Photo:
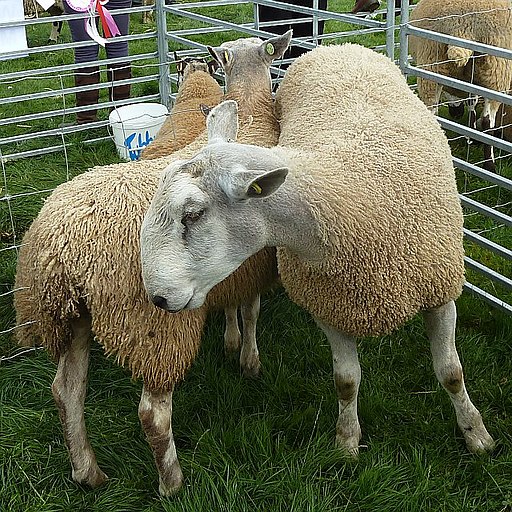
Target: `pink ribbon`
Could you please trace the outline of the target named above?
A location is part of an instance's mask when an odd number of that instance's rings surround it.
[[[104,1],[98,0],[98,4],[99,4],[97,8],[98,12],[102,11],[103,15],[101,19],[103,26],[104,34],[108,37],[113,37],[117,35],[121,35],[118,27],[109,11],[103,6],[109,1],[105,0]]]
[[[107,42],[107,38],[113,37],[121,34],[118,27],[109,11],[104,7],[108,0],[66,0],[69,6],[74,10],[78,12],[88,12],[89,18],[84,20],[85,29],[90,38],[99,44],[104,47]],[[103,30],[104,37],[101,36],[98,31],[96,25],[95,16],[96,12],[99,15]]]

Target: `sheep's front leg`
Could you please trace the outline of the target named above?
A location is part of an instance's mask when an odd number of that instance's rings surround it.
[[[334,382],[338,398],[339,412],[336,429],[336,445],[350,456],[357,457],[359,449],[359,442],[361,438],[361,431],[357,413],[357,400],[359,387],[361,379],[361,368],[358,360],[356,339],[342,333],[319,320],[315,319],[317,323],[326,335],[332,350]]]
[[[94,487],[100,486],[108,478],[98,466],[95,455],[87,436],[84,417],[84,407],[90,348],[90,317],[84,316],[72,322],[73,337],[71,344],[60,356],[56,375],[52,385],[52,391],[59,413],[64,432],[65,441],[69,451],[72,468],[72,477],[76,482]]]
[[[260,308],[260,296],[258,295],[241,305],[241,311],[243,326],[243,335],[241,335],[238,324],[237,307],[225,307],[225,314],[226,324],[224,336],[224,345],[226,353],[232,353],[237,351],[240,347],[240,341],[242,341],[240,355],[240,366],[245,377],[251,378],[255,378],[259,376],[261,366],[257,344],[257,335],[256,331]]]
[[[496,122],[496,118],[500,103],[486,98],[484,104],[482,115],[482,131],[490,135],[493,135]],[[494,146],[485,143],[484,148],[484,169],[495,172],[495,167]]]
[[[148,391],[143,387],[138,413],[142,426],[152,450],[159,475],[159,491],[161,495],[168,496],[179,490],[183,482],[183,476],[178,459],[173,437],[171,424],[172,406],[172,391]]]
[[[453,301],[442,306],[423,312],[432,353],[434,370],[438,380],[447,392],[454,406],[458,424],[464,436],[468,449],[475,453],[483,453],[494,449],[494,442],[484,426],[480,413],[472,403],[465,388],[462,368],[455,345],[456,308]]]
[[[246,302],[241,305],[241,309],[243,328],[242,345],[240,355],[240,364],[244,377],[253,378],[259,377],[261,366],[257,344],[257,334],[256,330],[260,309],[260,295],[256,295],[252,300]]]

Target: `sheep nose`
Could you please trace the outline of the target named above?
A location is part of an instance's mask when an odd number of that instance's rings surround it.
[[[168,306],[167,299],[161,296],[155,295],[154,297],[153,295],[152,301],[154,304],[156,306],[164,310],[168,310]]]

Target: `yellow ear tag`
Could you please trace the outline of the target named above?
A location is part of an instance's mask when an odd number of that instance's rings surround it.
[[[224,53],[224,58],[226,63],[229,63],[230,57],[230,55],[228,51],[226,50]]]
[[[267,54],[272,55],[276,52],[275,51],[274,47],[272,43],[267,43],[266,46],[266,50]]]
[[[257,183],[253,183],[252,185],[251,183],[251,187],[257,195],[262,193],[262,189]]]

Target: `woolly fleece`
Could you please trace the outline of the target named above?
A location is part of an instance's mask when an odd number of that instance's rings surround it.
[[[317,318],[347,334],[355,336],[378,335],[390,332],[421,310],[439,306],[460,296],[464,279],[462,232],[463,219],[457,192],[449,145],[443,132],[424,104],[410,90],[399,70],[387,57],[357,45],[319,47],[296,60],[290,67],[276,95],[276,101],[281,120],[281,133],[279,145],[289,149],[293,179],[301,197],[300,203],[308,205],[316,221],[324,255],[321,263],[304,262],[284,248],[278,249],[278,263],[281,280],[291,299]]]
[[[71,341],[71,320],[84,313],[84,305],[91,315],[93,331],[107,354],[115,355],[117,361],[131,369],[134,377],[141,377],[148,389],[172,389],[174,383],[181,379],[197,353],[207,308],[172,315],[157,308],[149,301],[142,282],[140,260],[139,233],[144,214],[157,187],[162,167],[161,159],[146,161],[143,173],[138,165],[127,163],[93,169],[56,188],[25,235],[19,257],[14,296],[18,325],[37,320],[17,330],[18,341],[24,345],[40,342],[56,360]],[[236,305],[270,286],[276,280],[275,252],[269,248],[265,258],[253,258],[211,292],[216,301],[209,300],[208,308]],[[262,260],[268,263],[260,269]]]
[[[421,0],[412,12],[410,19],[412,25],[422,28],[507,49],[512,49],[512,10],[509,0]],[[428,70],[503,92],[508,91],[512,80],[512,61],[488,55],[481,55],[466,65],[462,65],[471,54],[470,50],[411,36],[409,50],[417,65]],[[422,79],[418,79],[418,89],[420,97],[431,107],[435,101],[435,83]],[[449,61],[454,58],[464,59],[457,63]]]
[[[168,155],[181,148],[195,139],[205,130],[206,119],[200,108],[201,103],[212,108],[222,101],[223,93],[217,81],[206,71],[199,68],[189,69],[196,63],[192,62],[187,67],[187,72],[177,94],[175,103],[168,117],[159,131],[154,141],[142,152],[141,159],[151,159]]]
[[[142,378],[147,389],[169,390],[181,379],[197,353],[207,310],[239,305],[275,285],[277,281],[277,263],[274,248],[267,248],[256,254],[209,293],[206,306],[200,310],[171,315],[158,309],[150,303],[142,283],[139,235],[143,217],[157,188],[162,170],[172,161],[192,158],[208,141],[204,132],[194,142],[169,156],[140,162],[128,162],[95,168],[58,187],[51,195],[24,237],[18,261],[14,299],[17,317],[17,339],[22,346],[40,342],[56,360],[71,341],[71,320],[83,313],[84,305],[92,316],[92,329],[107,354],[115,355],[118,362],[131,369],[133,376]],[[241,117],[239,136],[241,141],[269,146],[277,144],[280,128],[274,113],[270,90],[260,92],[255,84],[248,80],[247,84],[234,84],[226,97],[237,100]]]

